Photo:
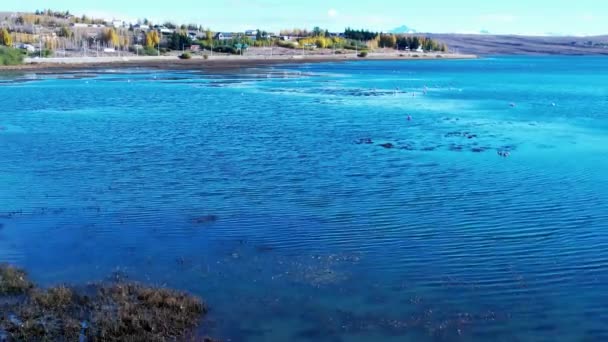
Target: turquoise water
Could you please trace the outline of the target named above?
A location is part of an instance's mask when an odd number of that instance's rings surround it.
[[[0,76],[0,260],[27,268],[34,280],[46,286],[103,280],[116,273],[130,279],[187,290],[205,298],[212,310],[202,329],[210,335],[233,341],[608,341],[608,59],[587,57],[491,58],[467,61],[359,62],[286,66],[221,73],[136,70],[98,70],[55,75],[17,74]]]

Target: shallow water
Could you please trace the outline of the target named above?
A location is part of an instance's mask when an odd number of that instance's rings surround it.
[[[206,299],[213,311],[203,328],[210,335],[233,341],[489,341],[603,341],[608,339],[608,89],[608,60],[604,58],[494,58],[470,61],[362,62],[284,66],[223,74],[137,70],[82,71],[63,75],[12,75],[0,78],[0,185],[0,261],[24,266],[35,280],[44,285],[97,281],[117,273],[135,280],[192,291]]]

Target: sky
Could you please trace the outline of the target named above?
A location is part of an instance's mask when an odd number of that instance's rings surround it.
[[[160,0],[101,0],[93,1],[71,0],[2,0],[0,11],[34,11],[38,9],[68,10],[72,13],[93,16],[105,19],[116,19],[130,21],[145,18],[158,22],[171,21],[181,23],[195,23],[216,31],[239,31],[257,28],[273,32],[289,28],[310,28],[317,26],[341,33],[345,27],[360,28],[386,32],[400,26],[405,25],[420,32],[447,33],[479,33],[541,35],[593,35],[608,34],[608,0],[420,0],[416,1],[394,0],[373,1],[365,0],[193,0],[164,1]]]

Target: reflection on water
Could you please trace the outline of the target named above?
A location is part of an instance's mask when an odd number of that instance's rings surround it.
[[[604,340],[608,338],[607,251],[608,196],[606,146],[608,76],[595,72],[607,66],[603,59],[515,58],[469,61],[370,62],[284,66],[224,73],[129,70],[82,71],[61,75],[20,75],[2,78],[0,91],[7,100],[0,115],[0,260],[27,268],[35,281],[48,286],[66,282],[78,284],[102,279],[116,272],[129,279],[191,291],[207,300],[211,310],[203,331],[233,341],[276,341],[565,340]]]

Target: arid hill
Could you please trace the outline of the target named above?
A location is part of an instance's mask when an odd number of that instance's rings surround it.
[[[427,34],[427,36],[447,44],[451,50],[463,53],[481,55],[608,55],[608,35],[603,36],[583,37],[547,36],[525,36],[479,35],[449,34]]]

